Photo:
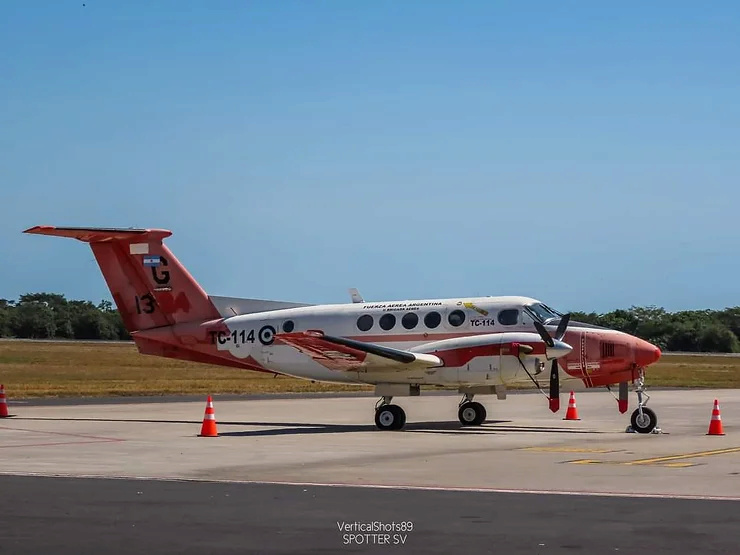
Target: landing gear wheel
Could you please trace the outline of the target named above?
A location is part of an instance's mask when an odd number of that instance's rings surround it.
[[[640,415],[640,410],[636,409],[631,416],[631,424],[633,430],[639,433],[649,433],[653,431],[657,424],[657,417],[654,411],[646,407],[642,407],[642,415]]]
[[[458,413],[459,420],[463,426],[477,426],[482,424],[485,420],[487,415],[485,407],[481,404],[477,402],[465,402],[460,407]]]
[[[404,410],[400,406],[389,404],[385,404],[378,408],[375,413],[375,422],[377,427],[381,430],[400,430],[405,425],[406,417]]]

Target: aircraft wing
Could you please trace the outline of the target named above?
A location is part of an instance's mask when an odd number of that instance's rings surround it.
[[[305,331],[307,332],[285,333],[276,335],[276,341],[289,345],[328,368],[334,370],[353,371],[394,370],[412,370],[442,366],[443,362],[439,357],[429,354],[417,353],[339,337],[326,335],[320,331]]]

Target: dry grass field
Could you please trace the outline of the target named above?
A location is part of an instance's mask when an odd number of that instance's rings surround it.
[[[119,344],[5,341],[0,341],[0,381],[14,398],[88,396],[123,396],[146,395],[348,391],[372,390],[371,388],[317,383],[267,374],[140,355],[132,343]],[[648,386],[733,388],[740,387],[740,357],[665,355],[659,363],[648,370]]]
[[[110,396],[284,392],[358,391],[362,388],[318,383],[269,374],[188,362],[139,354],[132,343],[111,344],[88,343],[1,341],[0,346],[0,381],[15,398],[36,397]]]

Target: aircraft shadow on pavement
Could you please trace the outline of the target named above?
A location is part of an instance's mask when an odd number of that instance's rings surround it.
[[[249,437],[295,435],[305,435],[368,432],[389,433],[378,430],[374,424],[340,424],[251,421],[218,421],[217,424],[221,429],[218,436],[231,437]],[[557,433],[580,434],[598,434],[607,432],[591,430],[583,430],[553,426],[522,426],[501,424],[511,424],[512,420],[488,420],[480,427],[462,427],[458,421],[440,421],[408,422],[403,429],[394,433],[417,433],[467,435],[492,435],[504,433]],[[169,420],[110,418],[87,418],[75,417],[63,418],[41,417],[23,417],[15,420],[44,421],[116,422],[122,423],[177,424],[201,425],[203,420]],[[231,426],[263,427],[266,429],[231,431],[223,431],[224,427]]]
[[[593,434],[602,432],[587,430],[579,430],[550,427],[526,426],[493,426],[489,424],[505,423],[511,421],[489,421],[482,426],[463,428],[459,423],[451,421],[407,423],[403,429],[394,433],[414,433],[437,434],[470,435],[495,435],[503,433],[519,433],[523,432],[548,433],[579,433]],[[361,425],[302,424],[280,423],[240,423],[256,426],[281,426],[280,428],[274,429],[235,431],[231,432],[220,432],[219,436],[247,437],[336,433],[368,432],[389,433],[380,431],[373,424]]]

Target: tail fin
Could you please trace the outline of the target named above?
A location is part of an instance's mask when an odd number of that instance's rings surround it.
[[[132,332],[181,323],[217,319],[221,316],[206,293],[172,253],[163,243],[163,239],[172,235],[171,231],[158,229],[76,228],[68,227],[37,226],[24,231],[26,233],[74,238],[89,243],[127,329]]]

